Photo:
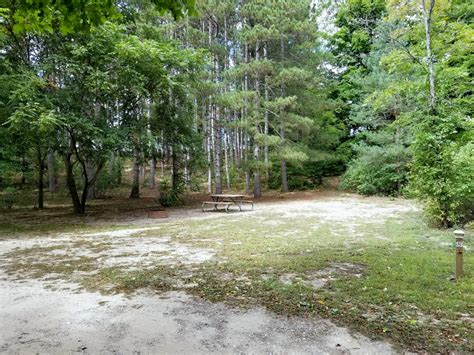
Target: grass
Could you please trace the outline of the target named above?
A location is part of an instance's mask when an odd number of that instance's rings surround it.
[[[81,275],[80,281],[84,288],[109,292],[131,293],[146,287],[158,291],[183,290],[215,302],[223,302],[239,307],[262,305],[279,314],[310,317],[319,316],[330,318],[339,324],[362,332],[372,337],[389,339],[402,348],[416,351],[443,352],[455,351],[474,352],[473,322],[474,298],[474,259],[469,248],[465,255],[465,277],[457,282],[448,280],[453,275],[454,252],[452,232],[433,229],[424,223],[419,213],[402,213],[385,220],[363,221],[326,221],[316,215],[286,216],[270,212],[256,214],[231,214],[219,219],[208,220],[196,219],[171,220],[161,224],[159,228],[137,234],[134,238],[160,238],[171,235],[172,242],[186,245],[193,248],[211,248],[217,253],[212,261],[200,264],[158,264],[151,268],[128,269],[124,266],[104,267],[93,258],[81,260],[73,257],[75,245],[67,251],[73,255],[61,256],[69,262],[61,264],[59,255],[51,254],[51,250],[36,248],[16,250],[5,256],[13,270],[27,277],[46,277],[48,273],[63,274],[65,278],[76,270],[95,273]],[[308,282],[315,278],[324,279],[320,288],[313,288]],[[466,246],[472,243],[471,231],[467,231]],[[108,244],[94,245],[101,251],[107,251]],[[337,265],[346,265],[346,272],[341,272]],[[84,247],[78,236],[77,247]],[[25,262],[36,257],[38,262]],[[23,268],[14,260],[22,260]],[[86,246],[93,251],[94,246]]]

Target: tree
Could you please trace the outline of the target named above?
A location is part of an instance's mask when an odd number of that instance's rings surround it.
[[[466,157],[466,151],[471,149],[469,143],[472,139],[472,122],[468,119],[472,114],[471,74],[472,69],[467,58],[469,50],[466,39],[471,30],[469,26],[469,10],[455,2],[435,1],[408,2],[393,1],[388,3],[388,14],[376,29],[376,37],[366,64],[369,74],[359,76],[363,95],[361,102],[353,105],[351,119],[355,123],[358,158],[350,163],[345,179],[346,184],[366,193],[400,193],[407,181],[411,192],[426,202],[429,214],[440,225],[449,226],[469,220],[472,216],[473,189],[465,174],[471,169],[458,166],[463,158],[465,164],[472,164]]]
[[[8,28],[15,34],[26,32],[41,33],[53,33],[53,31],[58,30],[63,34],[68,34],[80,32],[88,32],[93,26],[97,26],[103,24],[108,20],[118,19],[122,17],[121,11],[129,12],[133,12],[134,2],[127,2],[121,3],[114,0],[99,1],[83,0],[62,0],[58,1],[50,0],[3,0],[0,4],[0,9],[7,9],[0,13],[1,17],[6,17],[9,24]],[[154,5],[162,12],[168,11],[176,18],[182,17],[185,13],[195,14],[195,0],[153,0],[150,2]]]

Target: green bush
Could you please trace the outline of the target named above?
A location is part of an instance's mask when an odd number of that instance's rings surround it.
[[[288,187],[290,191],[313,189],[322,184],[322,178],[324,177],[341,175],[345,169],[345,164],[337,157],[329,157],[326,159],[311,161],[312,160],[299,164],[292,164],[288,162],[287,165]],[[281,167],[280,163],[275,161],[272,165],[271,178],[270,176],[269,187],[272,189],[281,189]]]
[[[394,145],[388,146],[360,146],[356,149],[359,153],[358,157],[350,162],[346,173],[344,174],[341,187],[345,189],[354,190],[361,194],[368,195],[380,194],[385,195],[391,195],[400,194],[407,181],[408,175],[408,168],[407,164],[408,158],[407,152],[403,149]]]
[[[158,200],[161,206],[166,207],[171,207],[183,204],[183,200],[185,188],[185,183],[183,178],[180,174],[177,179],[177,185],[173,188],[168,180],[163,180],[160,184],[160,196]]]
[[[472,220],[474,215],[474,127],[463,115],[449,114],[426,118],[418,128],[418,133],[413,148],[413,162],[411,172],[411,186],[416,196],[420,198],[426,202],[426,209],[429,215],[436,224],[445,227],[465,224]]]

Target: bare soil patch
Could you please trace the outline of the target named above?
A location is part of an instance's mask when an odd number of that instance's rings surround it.
[[[61,230],[44,233],[40,229],[53,223],[66,224],[71,216],[63,207],[50,208],[32,218],[29,211],[13,211],[1,217],[0,222],[25,224],[35,227],[26,233],[12,233],[0,238],[1,304],[0,317],[4,330],[0,336],[0,350],[9,353],[59,353],[72,352],[97,353],[153,353],[157,351],[164,353],[282,353],[391,353],[395,351],[391,344],[372,340],[321,318],[303,318],[278,316],[258,307],[241,310],[220,303],[213,304],[185,293],[201,284],[192,278],[193,265],[218,262],[218,253],[230,246],[238,251],[245,243],[237,238],[228,240],[226,246],[215,230],[207,236],[205,227],[230,224],[235,228],[251,219],[257,224],[248,232],[257,233],[267,227],[275,230],[296,219],[315,220],[308,227],[318,228],[320,221],[344,222],[349,234],[353,227],[368,219],[384,220],[393,214],[415,211],[416,207],[398,200],[381,202],[376,199],[365,199],[358,196],[324,192],[275,195],[257,201],[254,211],[241,213],[202,213],[197,207],[170,210],[170,218],[159,221],[145,218],[145,211],[152,198],[140,201],[108,200],[93,206],[86,217],[72,217],[72,223],[78,223],[78,231]],[[164,265],[170,270],[191,270],[190,276],[170,280],[171,289],[181,290],[167,293],[165,286],[161,293],[143,290],[128,295],[95,293],[78,287],[81,276],[97,274],[99,270],[112,268],[114,273],[141,271]],[[338,274],[358,278],[364,271],[363,267],[352,263],[334,263],[321,270],[309,271],[303,275],[281,275],[282,283],[300,282],[317,290],[323,287]],[[201,234],[194,245],[192,235],[181,234],[180,227],[183,220],[198,225]],[[235,278],[232,273],[215,275],[222,280],[250,285],[252,280],[244,276]],[[289,231],[283,231],[277,236],[263,234],[261,238],[287,238]],[[347,239],[363,237],[354,235]],[[128,282],[134,286],[133,277]]]

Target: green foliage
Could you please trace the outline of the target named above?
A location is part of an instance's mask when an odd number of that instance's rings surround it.
[[[436,224],[447,227],[465,223],[472,218],[473,203],[472,188],[472,161],[469,157],[472,152],[473,131],[472,122],[472,64],[467,53],[472,52],[473,40],[469,36],[473,29],[468,23],[469,11],[457,3],[436,2],[431,33],[433,54],[436,59],[435,68],[437,106],[434,110],[428,107],[427,67],[425,58],[425,31],[420,16],[419,7],[394,1],[388,3],[388,16],[379,21],[378,26],[373,28],[375,36],[360,62],[365,69],[351,72],[345,76],[356,89],[349,117],[354,135],[352,148],[357,156],[349,164],[342,186],[366,194],[400,194],[404,190],[426,202],[428,214]],[[353,43],[354,35],[360,36],[354,28],[350,35]],[[453,13],[457,14],[457,21],[449,15]]]
[[[171,207],[183,204],[183,200],[185,188],[185,183],[182,175],[179,175],[178,177],[176,186],[173,188],[168,180],[162,180],[160,183],[160,195],[158,200],[161,206],[166,207]]]
[[[305,161],[300,163],[296,160],[289,160],[287,167],[287,174],[291,177],[288,181],[288,187],[290,191],[307,190],[316,188],[320,186],[324,177],[328,177],[337,176],[343,173],[345,169],[345,163],[338,157],[320,153],[312,152],[311,156],[315,157],[319,157],[319,159],[305,159]],[[281,186],[281,172],[279,163],[275,161],[272,165],[271,178],[269,184],[270,188],[277,189]]]
[[[389,195],[400,194],[408,178],[408,170],[406,162],[407,155],[405,149],[394,144],[381,146],[374,145],[370,146],[361,144],[354,147],[358,156],[350,162],[347,171],[344,175],[343,181],[341,187],[346,189],[355,190],[361,194],[370,195],[376,194]]]
[[[16,34],[28,32],[41,33],[52,33],[57,29],[63,34],[68,34],[80,32],[87,32],[94,26],[98,26],[105,23],[108,20],[117,20],[123,17],[121,12],[125,10],[126,15],[130,15],[129,11],[135,11],[133,5],[128,2],[121,3],[115,0],[103,0],[99,1],[87,0],[1,0],[0,7],[4,9],[0,14],[3,22],[8,22]],[[182,17],[186,13],[195,14],[195,0],[151,0],[150,3],[154,4],[161,13],[168,11],[176,18]]]
[[[436,116],[425,118],[419,126],[413,149],[414,156],[411,173],[412,179],[412,187],[417,195],[427,201],[427,210],[435,223],[447,227],[464,224],[474,218],[474,138],[474,125],[464,117],[450,112],[445,116],[440,113]]]

